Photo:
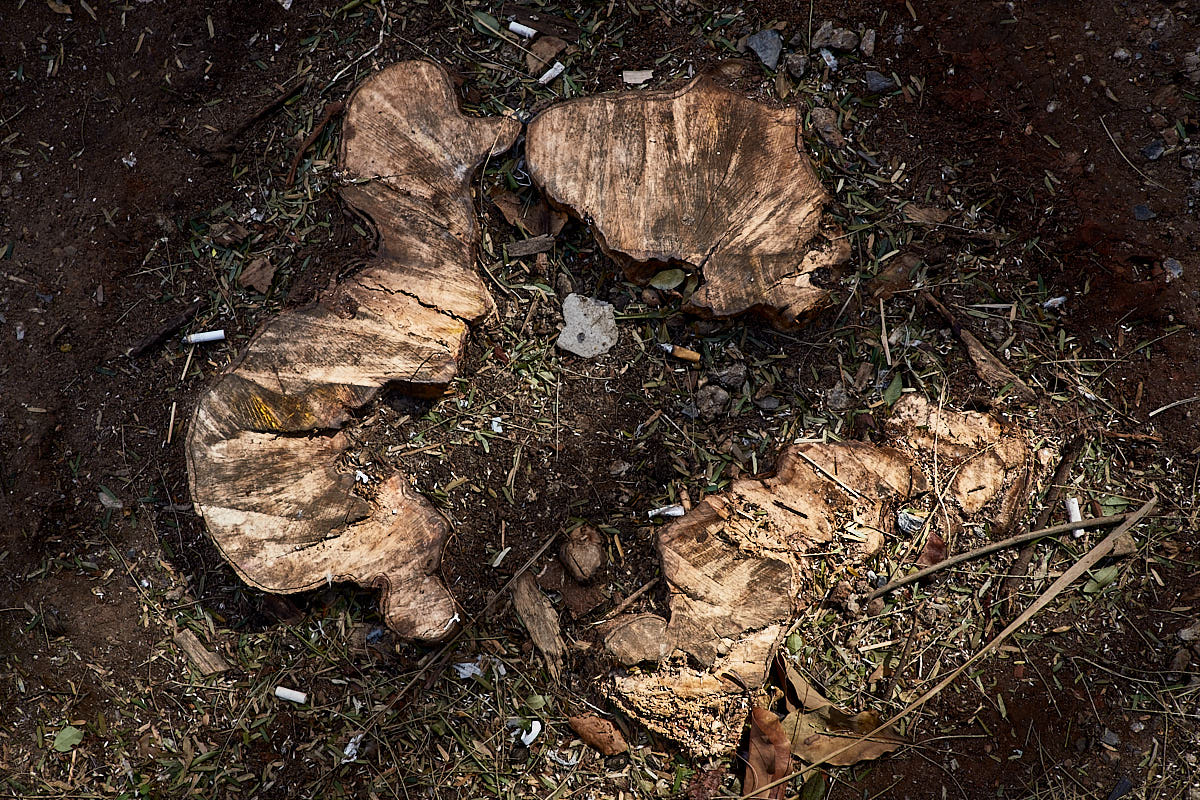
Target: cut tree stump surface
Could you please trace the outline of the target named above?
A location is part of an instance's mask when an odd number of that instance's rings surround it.
[[[607,683],[609,698],[649,728],[675,740],[697,757],[721,754],[735,748],[742,730],[716,712],[737,707],[731,698],[762,687],[778,646],[807,601],[805,556],[815,548],[827,550],[836,538],[850,563],[860,563],[882,549],[885,536],[913,536],[898,526],[897,510],[906,505],[929,505],[935,512],[933,527],[946,536],[984,518],[1004,528],[1031,480],[1032,456],[1025,438],[987,414],[942,409],[910,393],[899,400],[887,425],[894,447],[862,442],[813,442],[794,445],[781,453],[774,476],[737,480],[727,493],[705,497],[684,516],[660,528],[657,543],[669,592],[669,619],[646,613],[619,616],[604,627],[604,647],[625,665],[663,661],[659,671],[636,672]],[[662,698],[671,685],[680,685],[674,707]],[[940,487],[945,496],[939,509],[933,488]]]
[[[440,394],[454,375],[469,325],[493,308],[491,297],[472,267],[478,235],[468,181],[482,160],[510,148],[520,128],[514,120],[469,118],[460,113],[448,75],[429,62],[403,62],[364,80],[348,100],[340,158],[345,178],[343,197],[373,224],[378,237],[376,257],[359,273],[342,281],[317,305],[286,311],[263,325],[242,355],[199,401],[190,426],[187,454],[192,497],[218,547],[246,582],[267,591],[287,593],[313,589],[329,581],[349,581],[382,588],[382,609],[388,625],[404,636],[435,641],[451,632],[457,605],[436,573],[449,526],[400,473],[370,487],[370,497],[355,492],[355,479],[339,463],[348,442],[336,431],[387,384],[426,398]]]
[[[643,282],[666,264],[681,264],[703,272],[704,282],[691,299],[692,309],[722,317],[755,310],[777,326],[790,327],[827,303],[828,292],[813,281],[815,271],[840,265],[849,255],[849,242],[823,214],[829,198],[802,147],[800,114],[797,109],[776,109],[757,103],[701,77],[675,91],[635,91],[575,99],[549,107],[530,123],[526,146],[531,175],[551,200],[589,223],[604,250],[622,265],[629,278]]]

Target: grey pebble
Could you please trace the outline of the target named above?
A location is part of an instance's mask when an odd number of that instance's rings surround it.
[[[1137,221],[1149,221],[1156,218],[1157,214],[1146,205],[1142,204],[1133,206],[1133,212],[1134,216]]]
[[[1144,157],[1151,161],[1157,161],[1165,153],[1165,146],[1163,141],[1156,139],[1142,149],[1142,153]]]
[[[767,69],[774,71],[777,67],[782,49],[782,38],[778,31],[771,29],[766,29],[753,34],[746,40],[746,44],[759,58]]]
[[[790,53],[785,60],[785,65],[790,75],[796,79],[802,79],[807,71],[809,66],[810,60],[807,55],[800,53]]]
[[[1177,259],[1171,258],[1163,260],[1163,267],[1169,277],[1168,280],[1178,279],[1182,277],[1183,273],[1183,268],[1181,263]]]
[[[619,341],[613,306],[609,303],[571,293],[563,302],[564,327],[557,341],[557,347],[585,358],[591,358],[607,352]]]
[[[876,43],[876,31],[873,29],[867,29],[863,35],[860,44],[860,50],[863,55],[868,58],[873,57]]]
[[[711,378],[719,384],[728,389],[735,390],[739,389],[743,385],[747,378],[748,370],[745,364],[741,363],[732,363],[713,370],[710,374]]]
[[[708,384],[697,391],[695,403],[698,414],[707,421],[712,421],[725,412],[730,396],[728,392],[716,385]]]
[[[866,84],[869,92],[878,94],[890,91],[896,88],[894,81],[889,77],[877,71],[870,70],[865,73]]]

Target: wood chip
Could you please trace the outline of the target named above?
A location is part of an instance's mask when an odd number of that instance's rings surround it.
[[[561,630],[558,616],[548,598],[540,591],[532,574],[526,572],[516,579],[511,589],[515,610],[535,645],[544,656],[551,678],[557,682],[561,676],[565,646],[561,636]]]
[[[619,729],[611,722],[595,715],[582,715],[568,718],[568,724],[584,743],[600,752],[606,756],[614,756],[625,752],[630,748]]]
[[[206,648],[192,631],[185,629],[179,629],[173,637],[174,642],[185,654],[196,669],[203,675],[210,675],[227,671],[231,668],[221,656]]]

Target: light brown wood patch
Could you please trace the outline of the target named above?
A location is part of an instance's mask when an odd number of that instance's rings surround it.
[[[552,201],[589,223],[605,251],[622,264],[629,278],[644,281],[665,264],[680,264],[703,272],[704,283],[690,300],[696,310],[724,317],[754,310],[781,328],[793,325],[827,303],[828,293],[813,281],[815,271],[841,264],[849,255],[848,242],[823,213],[829,199],[801,145],[800,117],[796,109],[774,109],[740,96],[702,76],[678,90],[627,92],[576,99],[550,107],[530,123],[526,146],[531,175]]]
[[[340,159],[344,173],[343,197],[373,226],[378,238],[376,256],[361,272],[341,282],[321,303],[281,313],[259,329],[238,361],[200,398],[189,429],[187,456],[193,501],[224,556],[247,583],[270,592],[298,592],[338,580],[380,587],[385,621],[402,636],[436,641],[450,633],[457,618],[455,603],[437,573],[448,530],[446,522],[400,473],[384,477],[368,498],[357,493],[355,479],[338,467],[347,440],[335,432],[387,384],[420,396],[438,396],[454,375],[469,325],[493,309],[492,299],[472,267],[478,233],[468,184],[481,161],[510,147],[520,128],[514,120],[468,118],[459,111],[450,79],[441,68],[429,62],[403,62],[364,80],[348,101]]]

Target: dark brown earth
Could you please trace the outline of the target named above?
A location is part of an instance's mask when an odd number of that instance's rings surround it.
[[[33,1],[5,13],[0,40],[0,456],[0,674],[0,707],[24,709],[0,721],[0,738],[35,742],[42,709],[70,697],[70,718],[89,719],[105,707],[99,682],[135,696],[159,677],[154,628],[136,624],[144,585],[130,578],[153,569],[173,574],[219,623],[241,633],[275,627],[288,606],[244,587],[218,556],[189,507],[181,428],[205,382],[229,361],[266,313],[315,299],[332,278],[359,264],[370,246],[328,191],[315,194],[313,216],[335,222],[303,232],[264,219],[249,232],[282,254],[272,293],[252,300],[192,249],[235,206],[262,202],[234,195],[234,174],[240,169],[277,188],[313,118],[352,87],[353,72],[321,91],[349,60],[375,43],[374,17],[331,3],[230,2],[189,4],[75,4],[73,16]],[[1031,286],[1068,299],[1049,323],[1093,357],[1119,357],[1108,399],[1120,414],[1125,469],[1163,462],[1194,482],[1200,438],[1200,402],[1150,412],[1200,394],[1198,86],[1185,72],[1185,59],[1200,43],[1200,16],[1189,2],[978,4],[838,1],[813,8],[811,19],[879,29],[878,69],[906,81],[905,94],[859,105],[876,159],[907,166],[906,199],[973,208],[1007,232],[1001,241],[932,231],[910,248],[936,278],[954,254],[970,249],[1003,266],[975,277],[971,299],[982,303]],[[1133,733],[1121,705],[1122,679],[1158,681],[1172,655],[1162,642],[1180,623],[1173,608],[1194,606],[1196,576],[1185,567],[1197,544],[1194,524],[1175,536],[1183,552],[1126,599],[1122,618],[1090,620],[1091,635],[1046,639],[983,671],[980,693],[969,684],[935,703],[923,732],[946,734],[908,755],[854,770],[841,796],[1018,797],[1064,768],[1089,776],[1088,793],[1105,796],[1124,774],[1140,785],[1153,738],[1170,734],[1152,717]],[[424,490],[461,522],[444,564],[463,606],[475,612],[498,587],[482,560],[496,553],[495,530],[508,527],[514,568],[573,519],[605,520],[629,545],[611,577],[614,597],[626,596],[656,571],[643,521],[610,508],[644,508],[672,480],[697,468],[620,436],[652,418],[664,397],[687,399],[696,377],[649,363],[607,380],[592,380],[593,364],[566,363],[579,377],[562,383],[558,423],[583,435],[529,446],[511,504],[487,502],[498,469],[512,466],[516,446],[498,443],[494,458],[416,453],[406,462]],[[688,23],[697,10],[680,3],[639,13],[616,7],[607,23],[624,41],[596,55],[586,92],[619,88],[621,67],[640,68],[676,49],[701,70],[725,58]],[[531,106],[528,96],[493,97],[453,46],[466,24],[426,5],[402,12],[403,32],[360,67],[429,55],[460,71],[467,105]],[[726,338],[763,363],[786,349],[786,374],[810,374],[812,348],[755,324],[714,326],[674,314],[663,323],[673,341],[702,333]],[[639,298],[573,224],[563,236],[578,252],[570,266],[576,289],[626,305]],[[187,331],[224,327],[229,345],[197,350],[191,363],[176,336],[136,359],[123,354],[197,298],[203,307]],[[487,328],[477,332],[462,371],[482,397],[513,391],[517,372],[484,368],[510,358]],[[762,2],[728,27],[731,42],[776,21],[807,30],[809,8]],[[291,88],[304,62],[319,78],[229,142],[228,135]],[[294,598],[302,612],[318,614],[342,595],[365,609],[371,601],[334,590]],[[433,490],[460,478],[483,513]],[[0,742],[0,773],[26,775],[31,767]],[[1081,412],[1064,407],[1055,423],[1065,430],[1093,425]],[[418,415],[426,408],[398,398],[376,415]],[[832,178],[866,162],[846,155],[822,166]],[[302,769],[280,780],[274,797],[310,784]],[[817,342],[839,324],[830,316],[797,336]],[[753,447],[757,469],[769,468],[775,448],[766,438]],[[533,315],[534,331],[551,337],[556,317],[550,310]],[[757,67],[732,85],[765,95]],[[1104,730],[1121,724],[1120,745],[1102,744]],[[714,441],[739,430],[725,421],[711,428]],[[498,213],[481,203],[494,231],[504,230]],[[294,724],[285,714],[275,721],[284,737]],[[877,424],[866,416],[857,432],[868,437]],[[1133,208],[1145,205],[1155,218],[1139,222]],[[1182,264],[1182,277],[1172,278],[1166,260]],[[106,509],[101,492],[124,506]]]

